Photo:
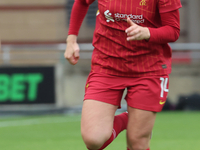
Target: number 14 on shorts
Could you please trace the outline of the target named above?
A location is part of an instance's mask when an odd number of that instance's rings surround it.
[[[166,78],[160,77],[161,83],[161,90],[160,97],[162,98],[164,94],[164,92],[169,92],[169,89],[167,89],[168,78]]]

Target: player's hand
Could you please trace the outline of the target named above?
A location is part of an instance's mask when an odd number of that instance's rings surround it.
[[[127,33],[127,41],[136,40],[142,40],[146,39],[144,40],[149,40],[150,36],[150,32],[148,28],[147,27],[143,27],[136,24],[132,21],[131,22],[130,18],[127,18],[127,23],[131,26],[129,27],[124,31]]]
[[[80,50],[78,45],[77,42],[77,36],[75,35],[69,35],[67,39],[67,44],[66,49],[64,55],[64,57],[68,60],[70,64],[74,65],[77,64],[77,63],[79,59],[79,55],[80,57],[79,52]]]

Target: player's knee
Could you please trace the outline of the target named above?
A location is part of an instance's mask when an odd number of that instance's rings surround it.
[[[101,143],[104,143],[96,139],[88,138],[86,139],[85,137],[84,142],[86,146],[89,150],[96,150],[100,149],[103,144]]]
[[[149,139],[150,139],[148,134],[144,135],[134,135],[130,137],[129,135],[128,138],[128,147],[132,150],[146,150],[149,146]]]
[[[100,149],[103,145],[110,137],[110,133],[104,133],[106,132],[102,133],[93,133],[89,132],[91,133],[82,133],[82,137],[84,142],[88,149],[92,150],[96,150]]]

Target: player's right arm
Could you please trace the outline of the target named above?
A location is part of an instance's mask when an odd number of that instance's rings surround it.
[[[78,62],[79,58],[79,51],[80,51],[77,41],[77,35],[68,35],[66,42],[67,43],[66,48],[64,55],[64,57],[68,60],[70,64],[74,65]]]
[[[68,35],[66,42],[67,45],[66,48],[64,55],[65,58],[73,65],[74,65],[78,62],[79,58],[79,47],[77,43],[77,39],[78,33],[79,31],[84,18],[86,15],[89,8],[89,5],[95,0],[75,0],[75,1],[72,8],[70,19],[70,21]]]

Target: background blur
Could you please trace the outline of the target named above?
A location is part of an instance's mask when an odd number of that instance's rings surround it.
[[[80,111],[84,94],[85,81],[90,70],[90,59],[92,51],[92,37],[95,25],[95,16],[97,9],[97,2],[94,2],[91,6],[80,30],[78,40],[81,50],[81,58],[78,64],[74,66],[70,65],[64,58],[65,42],[67,36],[72,5],[74,0],[0,0],[0,38],[1,42],[0,61],[0,113],[3,114],[25,114],[68,112]],[[173,51],[173,59],[172,72],[170,76],[170,84],[168,100],[163,110],[200,110],[200,32],[199,28],[200,20],[200,0],[181,0],[183,6],[180,10],[181,24],[181,32],[179,40],[175,43],[171,44]],[[122,110],[127,108],[124,100],[123,100]]]

